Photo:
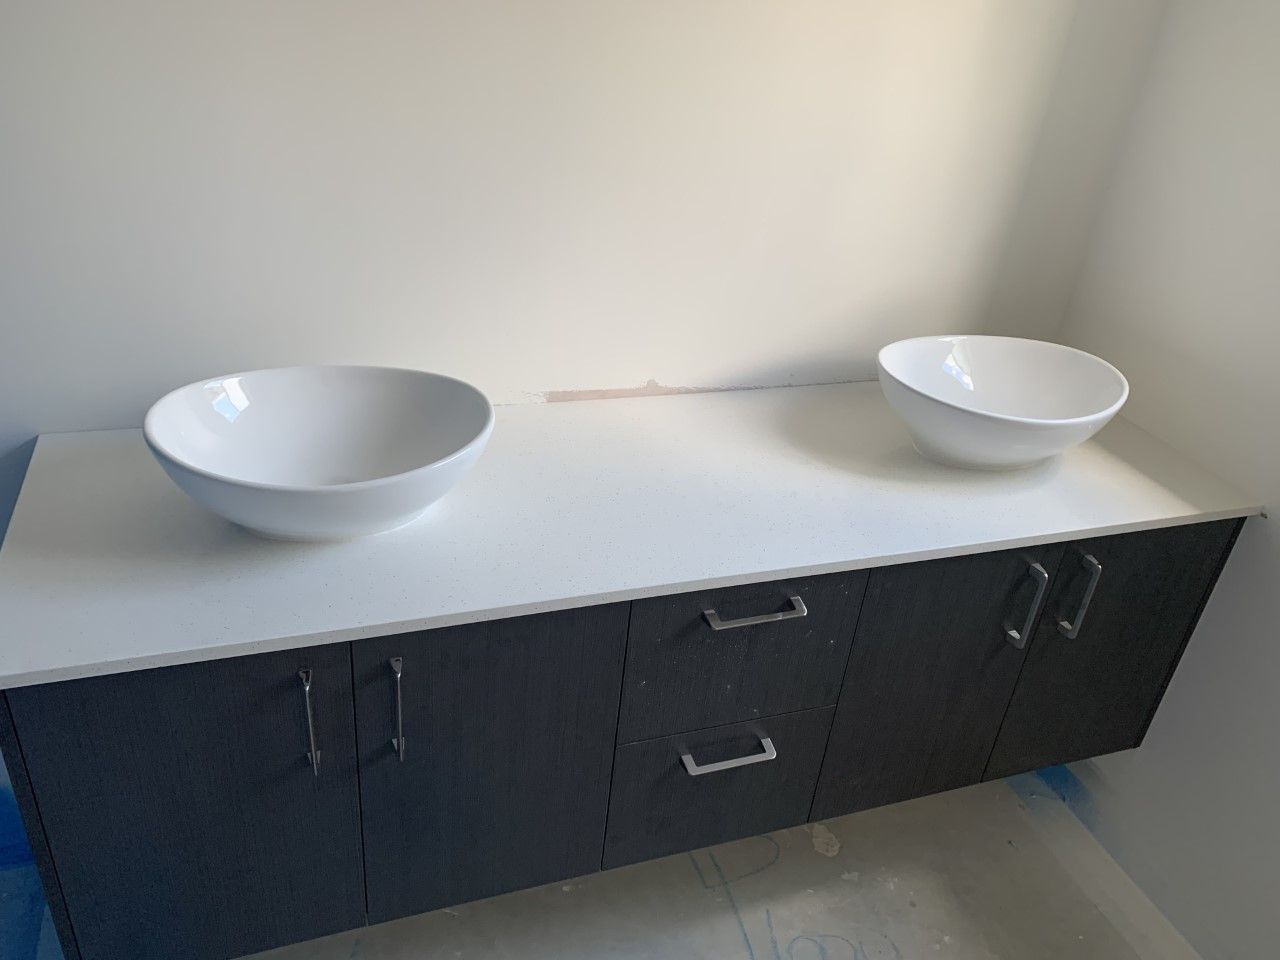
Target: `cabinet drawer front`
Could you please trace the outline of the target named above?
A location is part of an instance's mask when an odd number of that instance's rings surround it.
[[[835,703],[868,575],[860,571],[676,595],[633,602],[631,615],[624,696],[619,732],[620,742],[629,742]]]
[[[359,926],[365,918],[349,645],[337,644],[9,690],[11,711],[81,956],[86,960],[222,960]],[[315,770],[308,759],[312,741],[320,757]],[[307,670],[311,690],[305,691],[298,671]]]
[[[834,708],[821,708],[626,745],[616,751],[604,865],[609,868],[806,823]]]

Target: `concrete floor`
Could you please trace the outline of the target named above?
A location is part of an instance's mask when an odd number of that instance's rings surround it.
[[[257,955],[256,960],[716,960],[916,960],[922,958],[1037,960],[1198,960],[1191,949],[1041,779],[1028,775],[621,869],[402,920]]]

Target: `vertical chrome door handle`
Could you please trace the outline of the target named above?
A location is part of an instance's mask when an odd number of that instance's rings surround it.
[[[1102,572],[1102,567],[1098,560],[1091,554],[1082,554],[1082,562],[1085,568],[1090,571],[1090,578],[1074,617],[1071,621],[1060,619],[1058,625],[1060,631],[1067,639],[1075,639],[1078,635],[1100,579]]]
[[[298,676],[302,683],[304,693],[305,709],[310,750],[305,755],[312,767],[314,776],[318,777],[321,753],[317,745],[311,696],[312,678],[312,673],[310,669],[303,668],[298,671]]]
[[[391,657],[388,662],[395,678],[396,734],[390,741],[393,748],[396,752],[400,762],[404,762],[405,756],[405,740],[403,732],[403,718],[401,685],[403,661],[401,657]]]
[[[700,765],[695,762],[690,752],[682,752],[681,760],[689,776],[698,776],[723,771],[776,759],[777,753],[770,737],[761,737],[760,742],[763,752],[704,765]]]
[[[808,611],[801,597],[793,594],[789,599],[791,606],[790,610],[728,620],[722,620],[714,608],[708,608],[702,612],[711,629],[717,631],[805,617]]]
[[[1029,563],[1029,572],[1037,581],[1037,588],[1021,629],[1016,629],[1005,623],[1006,638],[1016,649],[1023,649],[1043,605],[1049,584],[1049,576],[1043,566],[1037,562]]]

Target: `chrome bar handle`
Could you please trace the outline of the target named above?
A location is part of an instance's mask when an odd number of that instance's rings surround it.
[[[716,631],[762,624],[805,617],[808,611],[801,597],[793,594],[789,599],[792,609],[786,611],[752,616],[729,620],[722,620],[714,608],[705,609],[702,614],[711,628]]]
[[[1049,576],[1043,566],[1037,562],[1029,563],[1029,572],[1035,577],[1038,582],[1037,588],[1021,630],[1016,629],[1005,623],[1006,638],[1011,645],[1018,649],[1024,649],[1028,638],[1043,605],[1049,584]]]
[[[685,769],[690,776],[697,776],[724,771],[776,759],[777,753],[769,737],[761,737],[760,742],[763,752],[733,759],[701,765],[697,764],[689,752],[681,753],[681,759]]]
[[[1082,562],[1085,568],[1090,570],[1090,578],[1074,617],[1072,621],[1060,619],[1058,625],[1060,631],[1067,639],[1075,639],[1078,635],[1100,579],[1102,572],[1102,567],[1098,560],[1091,554],[1082,554]]]
[[[396,709],[396,736],[391,739],[391,745],[396,752],[400,762],[404,762],[405,756],[405,741],[403,731],[403,717],[401,684],[403,659],[397,656],[389,659],[388,663],[394,675],[395,681]]]
[[[318,778],[321,753],[317,746],[311,695],[312,679],[312,670],[304,668],[298,671],[298,676],[301,680],[304,692],[306,716],[310,749],[305,755],[313,770],[314,775]]]

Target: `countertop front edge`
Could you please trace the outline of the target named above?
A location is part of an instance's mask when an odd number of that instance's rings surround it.
[[[360,624],[334,630],[253,639],[59,667],[0,675],[0,690],[105,675],[372,638],[484,621],[710,589],[716,589],[797,577],[843,572],[1081,539],[1261,515],[1265,516],[1265,507],[1254,505],[1145,520],[1058,530],[1042,534],[974,543],[953,544],[932,549],[768,569],[676,582],[669,582],[492,607],[452,611],[406,620]]]

